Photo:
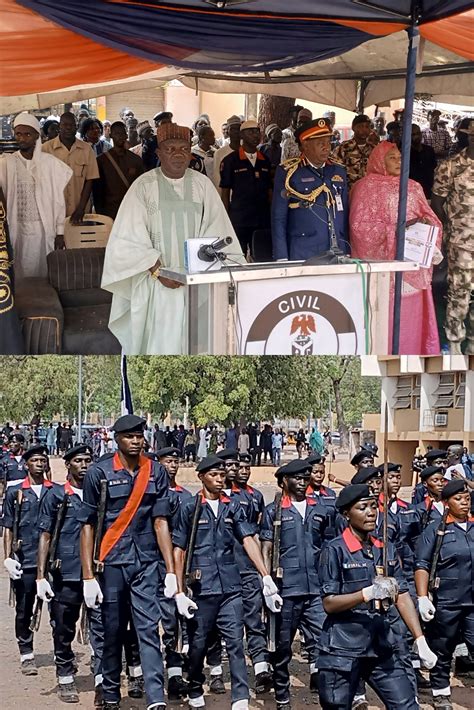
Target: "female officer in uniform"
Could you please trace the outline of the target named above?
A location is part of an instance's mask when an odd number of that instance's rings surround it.
[[[324,608],[327,614],[319,644],[319,696],[322,710],[349,710],[361,678],[368,682],[377,693],[388,710],[418,710],[418,704],[404,667],[396,649],[397,641],[392,631],[389,616],[386,611],[390,603],[395,603],[399,613],[415,639],[415,647],[420,658],[427,667],[433,667],[437,658],[430,650],[422,633],[415,608],[409,594],[394,546],[388,542],[388,574],[383,576],[383,543],[370,535],[375,528],[378,503],[366,484],[347,485],[338,498],[337,507],[347,520],[348,526],[341,535],[328,543],[321,553],[319,572]]]
[[[420,537],[416,551],[416,565],[415,578],[420,616],[426,624],[427,636],[433,649],[438,655],[438,663],[430,673],[430,678],[433,696],[433,705],[436,710],[452,710],[450,682],[450,668],[455,647],[463,639],[470,653],[474,653],[474,518],[470,517],[470,495],[464,480],[457,479],[447,483],[440,495],[447,508],[443,521],[428,526]],[[433,595],[432,602],[428,596],[429,590]],[[430,577],[434,583],[429,585]]]

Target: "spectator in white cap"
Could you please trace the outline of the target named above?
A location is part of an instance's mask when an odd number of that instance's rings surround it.
[[[34,115],[24,112],[17,115],[13,123],[14,135],[20,150],[12,154],[3,155],[0,159],[0,185],[6,197],[9,225],[14,256],[15,272],[16,277],[41,277],[47,275],[46,255],[55,249],[64,247],[64,224],[66,213],[64,190],[73,173],[72,169],[53,156],[42,152],[39,122]]]

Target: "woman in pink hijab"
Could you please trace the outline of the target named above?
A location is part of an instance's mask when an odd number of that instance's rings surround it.
[[[397,146],[385,140],[376,146],[369,157],[366,176],[355,183],[350,195],[350,236],[352,256],[359,259],[394,260],[396,253],[396,228],[398,212],[401,157]],[[432,268],[421,268],[417,271],[404,274],[402,288],[400,334],[400,354],[432,355],[441,353],[434,303],[431,286]],[[410,179],[408,183],[407,225],[422,221],[439,227],[435,263],[441,262],[441,224],[429,205],[420,184]],[[390,333],[393,326],[393,307],[390,311]],[[392,300],[394,285],[394,277],[392,277]]]

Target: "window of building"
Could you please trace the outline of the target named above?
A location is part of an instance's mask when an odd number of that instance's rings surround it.
[[[444,373],[440,375],[438,388],[434,392],[435,399],[433,407],[435,409],[443,409],[453,407],[454,401],[454,395],[456,384],[456,377],[455,373]]]
[[[454,408],[465,408],[465,396],[466,376],[466,372],[460,372],[456,374],[456,384],[455,393]]]
[[[421,375],[413,376],[406,375],[408,376],[399,376],[397,379],[397,387],[394,396],[394,409],[420,409],[420,403]]]

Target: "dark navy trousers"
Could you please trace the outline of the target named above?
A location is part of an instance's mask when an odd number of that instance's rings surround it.
[[[253,665],[259,662],[268,662],[269,658],[267,647],[266,630],[262,619],[263,597],[262,592],[261,579],[257,572],[241,572],[242,591],[244,622],[248,652]]]

